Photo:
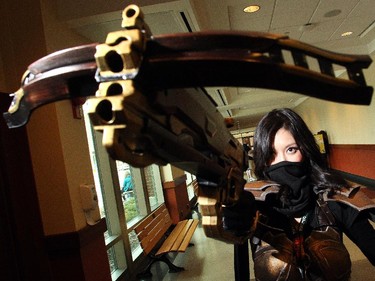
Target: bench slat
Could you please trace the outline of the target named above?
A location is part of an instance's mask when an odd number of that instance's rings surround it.
[[[195,230],[194,224],[195,220],[191,220],[193,219],[189,220],[188,220],[180,234],[171,249],[171,251],[179,251],[184,252],[188,246],[188,245]],[[190,236],[191,229],[193,231]],[[193,226],[193,230],[192,228]]]
[[[198,220],[190,220],[192,221],[190,226],[185,236],[185,238],[183,242],[181,244],[178,250],[178,251],[185,252],[186,248],[187,248],[194,233],[196,229],[199,222]]]
[[[147,255],[153,250],[166,233],[173,223],[165,204],[163,204],[155,210],[133,229],[134,230],[142,247],[144,253]],[[194,232],[198,224],[198,220],[189,219],[191,220],[180,221],[162,244],[156,255],[160,255],[168,252],[175,251],[184,252],[188,246]]]
[[[192,236],[198,224],[198,220],[189,219],[191,220],[185,220],[178,223],[175,228],[160,248],[156,254],[156,256],[167,252],[185,252],[190,242]]]
[[[162,238],[166,232],[172,224],[169,214],[166,208],[163,208],[161,213],[160,211],[153,219],[152,222],[147,225],[138,235],[138,239],[139,239],[144,252],[147,254],[151,251]]]
[[[152,235],[153,232],[157,231],[159,227],[165,225],[163,224],[167,224],[170,226],[172,223],[167,212],[167,210],[165,210],[165,212],[160,213],[153,217],[151,221],[142,229],[140,229],[136,228],[135,230],[138,236],[138,240],[142,240],[148,236]]]
[[[170,251],[174,244],[176,240],[180,234],[183,230],[187,222],[185,219],[184,221],[180,221],[169,235],[159,250],[159,252],[161,248],[164,252]]]
[[[151,252],[151,251],[162,238],[165,234],[169,227],[169,225],[165,224],[164,225],[161,229],[159,228],[157,233],[152,235],[146,236],[149,238],[151,237],[151,239],[148,239],[144,242],[148,242],[147,243],[143,243],[142,246],[143,250],[146,255]]]
[[[137,233],[141,232],[142,230],[146,228],[148,224],[150,224],[154,218],[165,210],[166,210],[166,208],[165,204],[163,204],[160,206],[151,213],[138,224],[136,225],[134,229],[136,232]]]
[[[185,239],[187,231],[188,231],[190,226],[191,226],[190,220],[187,220],[184,224],[182,229],[178,234],[173,245],[170,250],[171,251],[178,251],[178,250],[180,247],[183,240]]]

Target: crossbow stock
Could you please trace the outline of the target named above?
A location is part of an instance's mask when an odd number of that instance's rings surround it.
[[[231,206],[236,203],[244,187],[243,173],[247,167],[247,156],[239,142],[228,131],[225,120],[217,110],[215,104],[204,91],[205,86],[230,86],[266,88],[299,93],[327,100],[351,104],[370,104],[373,88],[366,85],[362,70],[371,64],[369,56],[345,55],[329,52],[279,35],[251,32],[199,32],[156,36],[152,36],[138,6],[130,5],[123,10],[122,30],[109,33],[104,44],[92,44],[67,49],[53,53],[31,64],[22,79],[22,86],[15,94],[9,109],[4,115],[10,129],[26,124],[33,110],[42,105],[60,100],[87,97],[90,118],[95,130],[103,131],[103,144],[112,158],[123,161],[137,167],[144,167],[153,163],[164,165],[168,163],[187,171],[214,184],[201,186],[198,193],[204,228],[207,236],[236,243],[244,241],[247,237],[238,237],[223,230],[221,214],[223,206]],[[334,77],[334,64],[346,68],[348,79]],[[309,59],[317,60],[320,70],[311,70]],[[294,62],[288,63],[285,59],[286,52],[292,56]]]

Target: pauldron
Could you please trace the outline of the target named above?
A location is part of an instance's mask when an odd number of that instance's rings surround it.
[[[245,184],[244,190],[252,193],[257,201],[265,201],[268,195],[272,194],[276,194],[278,193],[280,189],[280,185],[276,183],[271,181],[262,180],[260,181],[255,181],[248,183]]]
[[[368,197],[362,190],[366,188],[358,185],[350,185],[350,186],[333,191],[333,192],[326,190],[323,193],[323,197],[324,201],[334,201],[342,203],[350,206],[360,211],[374,209],[375,213],[375,202]]]
[[[327,202],[332,201],[339,202],[350,206],[360,211],[373,209],[373,213],[375,214],[375,202],[366,195],[363,191],[366,187],[361,186],[350,183],[347,187],[335,190],[326,189],[319,192],[322,193],[323,200]],[[277,194],[280,189],[280,185],[274,182],[270,181],[263,180],[261,181],[257,181],[246,183],[244,190],[252,193],[257,201],[265,201],[268,195],[273,194]]]

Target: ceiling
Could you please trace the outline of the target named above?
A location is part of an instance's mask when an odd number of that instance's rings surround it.
[[[373,54],[375,49],[375,2],[371,0],[227,0],[181,0],[177,1],[155,0],[131,1],[131,3],[139,5],[145,15],[145,19],[154,35],[194,31],[215,30],[231,30],[268,32],[287,35],[291,38],[305,42],[324,49],[340,53],[357,54]],[[292,108],[304,102],[308,97],[293,93],[272,91],[252,88],[208,88],[207,90],[218,104],[218,109],[225,117],[230,116],[234,118],[236,125],[234,129],[244,130],[255,126],[263,114],[277,107],[288,107]],[[90,7],[86,7],[88,2],[83,0],[79,1],[55,0],[60,18],[64,19],[76,32],[94,42],[104,42],[108,32],[119,30],[121,25],[123,7],[121,1],[107,0],[104,6],[100,0],[90,1]],[[244,8],[252,3],[260,6],[260,11],[251,14],[242,12]],[[340,35],[349,31],[353,34],[344,37]]]

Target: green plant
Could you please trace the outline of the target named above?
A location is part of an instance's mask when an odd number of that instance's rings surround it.
[[[130,197],[130,198],[123,202],[125,211],[126,221],[128,221],[128,222],[137,216],[138,214],[136,203],[136,201],[134,197]]]

